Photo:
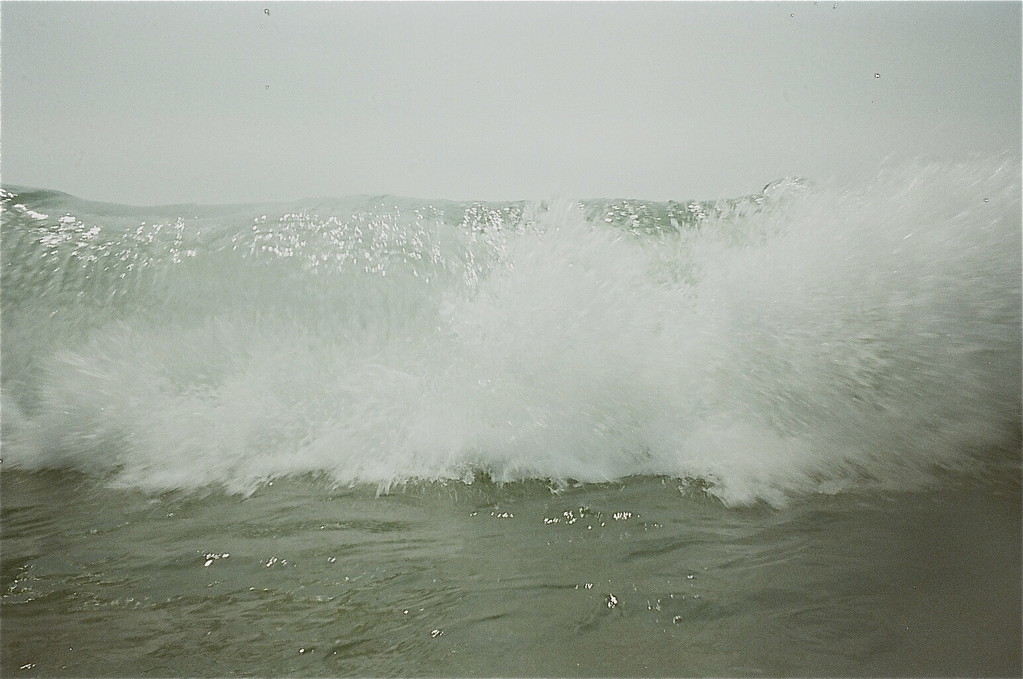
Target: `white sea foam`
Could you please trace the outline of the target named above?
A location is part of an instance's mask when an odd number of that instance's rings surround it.
[[[153,489],[222,485],[243,493],[278,475],[318,471],[344,483],[391,485],[415,478],[471,480],[483,473],[501,482],[529,478],[587,482],[648,474],[697,479],[727,503],[783,502],[791,495],[869,485],[911,489],[945,472],[975,474],[1018,465],[1020,438],[1020,165],[1001,160],[887,169],[857,188],[798,185],[674,228],[666,218],[642,232],[608,225],[569,202],[525,207],[513,224],[482,205],[468,225],[431,206],[386,205],[324,212],[277,210],[278,217],[218,215],[135,228],[139,218],[88,216],[54,225],[46,239],[5,228],[5,267],[3,421],[4,465],[21,468],[68,466],[111,474],[117,482]],[[14,198],[29,209],[52,215],[82,207]]]

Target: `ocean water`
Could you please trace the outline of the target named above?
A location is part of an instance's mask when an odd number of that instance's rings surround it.
[[[982,158],[961,162],[885,166],[857,185],[836,186],[790,177],[733,200],[654,202],[630,199],[463,202],[363,196],[260,205],[135,207],[90,202],[53,191],[9,186],[2,193],[2,386],[2,572],[0,616],[3,676],[1017,676],[1021,675],[1021,184],[1018,158]]]

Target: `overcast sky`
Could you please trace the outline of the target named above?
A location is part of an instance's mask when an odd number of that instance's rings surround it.
[[[713,198],[746,194],[786,174],[847,181],[870,176],[884,157],[962,158],[972,153],[1020,152],[1021,4],[980,2],[614,3],[252,2],[3,2],[0,8],[2,182],[62,190],[86,198],[135,204],[248,202],[383,192],[424,198],[497,199],[568,197]]]

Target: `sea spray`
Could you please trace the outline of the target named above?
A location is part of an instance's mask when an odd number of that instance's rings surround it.
[[[857,487],[915,488],[950,475],[977,475],[1018,467],[1020,439],[1020,169],[1017,162],[991,160],[882,169],[869,183],[840,187],[793,181],[771,184],[763,193],[732,201],[667,203],[610,200],[463,204],[382,197],[258,206],[138,208],[97,204],[50,192],[5,189],[3,227],[3,464],[28,470],[63,465],[109,476],[113,482],[155,490],[219,485],[243,493],[281,475],[317,472],[341,484],[368,483],[385,488],[411,479],[604,481],[642,474],[690,479],[728,503],[783,502],[792,495]]]

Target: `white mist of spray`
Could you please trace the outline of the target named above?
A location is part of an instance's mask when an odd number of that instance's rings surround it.
[[[4,462],[23,468],[66,466],[112,472],[117,482],[154,489],[203,487],[213,482],[243,493],[283,473],[324,473],[340,483],[373,483],[384,489],[411,479],[547,479],[593,483],[646,473],[693,479],[727,503],[782,502],[797,494],[862,487],[915,488],[948,473],[980,474],[1018,465],[1020,413],[1020,208],[1018,163],[982,162],[893,168],[862,187],[774,186],[772,194],[697,225],[640,233],[588,220],[571,202],[532,207],[519,225],[502,224],[492,215],[468,225],[443,220],[426,209],[406,208],[325,219],[291,213],[274,222],[200,224],[199,255],[162,267],[137,300],[106,317],[61,310],[52,322],[30,309],[5,315],[5,355],[31,355],[31,337],[50,337],[29,361],[40,368],[4,381]]]

